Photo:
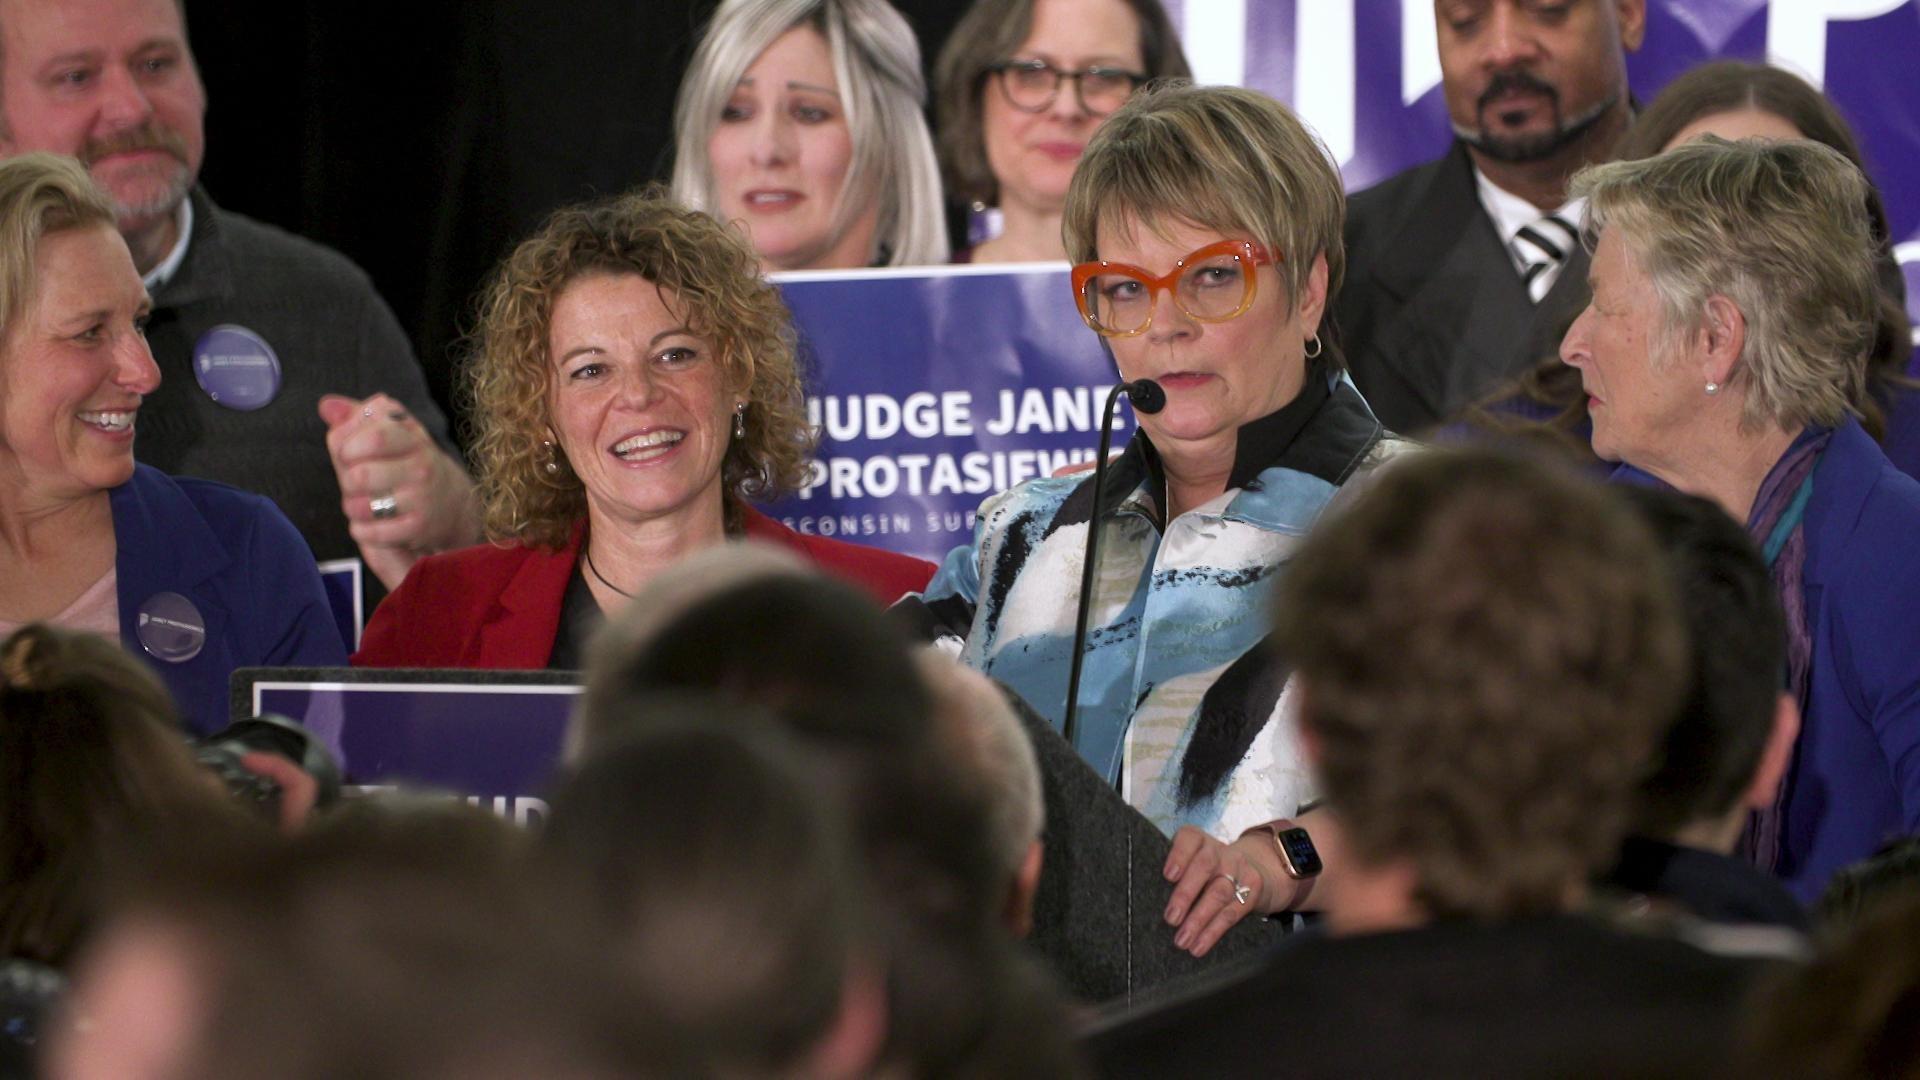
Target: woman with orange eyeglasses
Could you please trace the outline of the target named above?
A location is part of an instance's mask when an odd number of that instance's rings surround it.
[[[1289,724],[1281,723],[1287,673],[1262,644],[1268,630],[1263,601],[1303,534],[1351,479],[1407,445],[1384,431],[1341,370],[1339,355],[1321,335],[1322,317],[1341,278],[1344,195],[1329,154],[1284,105],[1238,88],[1177,85],[1139,93],[1095,134],[1067,193],[1064,230],[1078,310],[1110,347],[1122,379],[1157,381],[1166,399],[1107,470],[1100,498],[1099,543],[1074,742],[1082,757],[1169,835],[1184,826],[1225,840],[1295,814],[1312,793]],[[967,663],[1006,683],[1058,727],[1064,715],[1077,601],[1094,492],[1092,473],[1036,479],[990,499],[979,510],[973,544],[952,551],[925,593],[902,604]],[[1220,895],[1244,908],[1261,889],[1256,872],[1219,872]]]

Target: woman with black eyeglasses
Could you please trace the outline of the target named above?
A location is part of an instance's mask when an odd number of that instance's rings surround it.
[[[948,194],[977,214],[998,209],[998,233],[954,254],[955,262],[1027,262],[1064,260],[1061,225],[1067,187],[1092,133],[1148,79],[1189,76],[1191,72],[1172,26],[1158,0],[978,0],[953,30],[935,70],[939,154]]]

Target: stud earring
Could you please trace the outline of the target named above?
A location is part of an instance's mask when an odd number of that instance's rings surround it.
[[[1706,382],[1704,389],[1706,394],[1709,396],[1717,395],[1721,388],[1721,384],[1717,382]]]
[[[735,440],[745,439],[746,433],[744,417],[749,403],[741,402],[736,405],[733,421],[733,436]]]

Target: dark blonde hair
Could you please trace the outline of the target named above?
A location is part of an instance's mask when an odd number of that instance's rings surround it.
[[[1614,858],[1627,824],[1633,788],[1661,731],[1680,703],[1687,676],[1684,630],[1658,548],[1645,527],[1612,493],[1572,472],[1491,451],[1434,451],[1391,465],[1353,506],[1324,520],[1301,548],[1280,585],[1275,643],[1303,680],[1301,726],[1319,745],[1318,770],[1350,848],[1366,864],[1411,864],[1419,901],[1432,916],[1501,919],[1562,910],[1579,888]]]
[[[552,438],[550,329],[556,299],[574,280],[597,275],[634,274],[658,286],[689,328],[712,345],[727,385],[747,401],[744,438],[731,441],[722,465],[723,502],[729,531],[737,531],[746,500],[774,497],[804,485],[812,444],[790,315],[776,290],[759,275],[757,256],[742,238],[707,215],[678,206],[656,185],[639,192],[559,210],[500,265],[484,294],[475,346],[461,376],[475,435],[470,449],[486,508],[485,525],[490,539],[554,547],[563,545],[586,510],[585,488]]]
[[[1164,222],[1186,221],[1228,234],[1245,234],[1275,254],[1275,269],[1292,298],[1303,288],[1316,256],[1324,254],[1327,264],[1326,310],[1330,312],[1344,276],[1344,189],[1329,151],[1287,106],[1257,91],[1225,86],[1199,87],[1177,81],[1141,90],[1095,133],[1070,183],[1062,231],[1069,259],[1076,263],[1098,259],[1096,237],[1099,224],[1131,219],[1150,228]]]
[[[984,146],[983,101],[994,65],[1011,58],[1032,32],[1035,0],[975,0],[948,36],[934,69],[935,101],[938,119],[936,144],[949,198],[962,202],[998,203],[998,181],[991,171]],[[1159,0],[1122,0],[1139,22],[1143,73],[1148,79],[1192,77],[1178,35]]]
[[[38,151],[0,161],[0,332],[9,332],[27,306],[37,286],[36,261],[40,241],[45,235],[92,226],[115,227],[114,208],[78,162],[68,157]]]

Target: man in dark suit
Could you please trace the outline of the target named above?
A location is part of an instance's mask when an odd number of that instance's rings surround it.
[[[1587,302],[1586,256],[1577,239],[1581,206],[1566,199],[1566,181],[1582,166],[1606,158],[1632,118],[1624,54],[1639,49],[1645,26],[1645,0],[1435,0],[1444,97],[1457,139],[1446,156],[1397,175],[1351,198],[1347,223],[1348,278],[1333,309],[1340,341],[1356,383],[1387,427],[1409,433],[1444,419],[1498,382],[1553,354],[1564,328]]]
[[[1388,469],[1353,506],[1315,526],[1281,582],[1273,644],[1295,665],[1301,738],[1330,808],[1313,829],[1314,844],[1333,839],[1316,893],[1324,905],[1326,934],[1297,934],[1253,971],[1091,1031],[1087,1044],[1100,1076],[1672,1076],[1709,1074],[1725,1052],[1761,960],[1717,954],[1694,927],[1592,907],[1587,882],[1612,859],[1624,831],[1635,784],[1689,683],[1684,625],[1655,544],[1614,493],[1542,463],[1480,451],[1437,451]],[[1297,835],[1286,856],[1299,866]]]

